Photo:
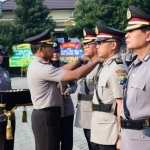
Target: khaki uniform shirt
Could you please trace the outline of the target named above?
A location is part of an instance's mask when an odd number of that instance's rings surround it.
[[[117,64],[116,58],[120,58],[121,57],[118,53],[111,58],[111,59],[106,62],[103,63],[103,67],[100,71],[98,84],[97,89],[99,97],[105,105],[106,104],[113,104],[113,105],[110,112],[106,112],[94,111],[92,116],[91,127],[91,141],[98,144],[107,145],[112,145],[116,144],[116,143],[118,136],[119,131],[117,118],[114,114],[116,105],[116,98],[122,98],[123,96],[123,86],[119,84],[119,81],[117,71],[120,70],[127,70],[127,66],[124,64]],[[98,102],[95,90],[94,92],[93,103],[95,104],[99,104],[99,102]]]
[[[76,111],[75,127],[85,128],[86,129],[90,129],[91,127],[91,119],[92,115],[91,106],[92,98],[91,101],[87,101],[83,99],[82,101],[78,101],[77,112]],[[80,91],[81,94],[85,94],[86,96],[85,87],[85,83],[84,83],[85,81],[89,90],[89,95],[93,95],[94,93],[94,78],[97,72],[99,65],[98,65],[82,80],[81,84]]]
[[[128,83],[126,97],[126,101],[127,107],[130,113],[132,120],[136,120],[145,119],[148,117],[150,117],[150,52],[148,52],[142,60],[139,60],[138,58],[132,63],[131,68],[128,74]],[[150,137],[144,135],[141,130],[123,129],[121,132],[121,150],[134,150],[132,149],[139,150],[150,150]],[[121,112],[121,116],[125,119],[126,119],[124,113],[123,106]]]
[[[13,89],[11,87],[11,81],[9,73],[7,70],[0,67],[0,91],[7,90]],[[6,121],[7,119],[6,115],[5,117],[3,110],[6,108],[0,107],[0,122]],[[11,118],[12,121],[15,117],[14,115],[14,113]]]
[[[62,104],[62,96],[60,90],[57,86],[58,82],[60,82],[65,72],[66,71],[60,68],[56,68],[51,65],[47,64],[46,63],[42,58],[34,56],[34,57],[31,63],[28,68],[27,74],[27,78],[29,87],[31,94],[31,98],[33,103],[33,107],[36,109],[41,109],[49,107],[54,107],[63,105]]]

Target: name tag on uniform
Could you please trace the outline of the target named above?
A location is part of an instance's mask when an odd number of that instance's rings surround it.
[[[0,85],[2,83],[0,79]]]

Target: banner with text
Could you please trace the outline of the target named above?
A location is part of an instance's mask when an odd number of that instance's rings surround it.
[[[12,47],[13,51],[13,54],[11,58],[9,58],[9,66],[12,67],[19,67],[28,66],[32,60],[33,56],[32,52],[31,51],[30,44],[22,44],[18,45],[16,47],[16,45]]]

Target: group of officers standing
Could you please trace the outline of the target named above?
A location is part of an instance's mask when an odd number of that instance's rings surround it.
[[[34,109],[31,118],[33,131],[35,139],[36,150],[60,150],[60,141],[62,142],[61,150],[72,150],[73,138],[73,129],[74,109],[70,94],[75,92],[76,88],[77,88],[76,81],[82,78],[80,87],[80,91],[78,94],[78,101],[75,122],[75,127],[79,127],[83,129],[88,145],[89,150],[134,150],[150,150],[150,113],[149,108],[150,104],[149,100],[150,96],[150,70],[150,54],[149,50],[150,46],[150,15],[137,8],[134,6],[129,6],[127,13],[128,25],[125,33],[116,29],[106,26],[99,22],[96,23],[95,32],[85,27],[83,30],[84,39],[83,40],[84,55],[90,59],[86,65],[83,65],[85,60],[84,57],[77,60],[71,63],[65,64],[59,60],[59,56],[60,52],[59,47],[59,43],[51,39],[49,29],[39,35],[26,39],[25,42],[29,42],[31,45],[31,50],[34,56],[32,61],[28,69],[27,76],[32,101]],[[124,36],[125,36],[127,48],[133,51],[135,55],[129,64],[123,60],[119,52]]]

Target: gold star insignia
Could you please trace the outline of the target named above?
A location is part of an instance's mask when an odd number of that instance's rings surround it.
[[[83,31],[83,35],[86,36],[86,32],[84,28]]]
[[[98,28],[96,25],[95,29],[95,33],[98,34],[99,33]]]
[[[131,13],[128,7],[127,12],[127,19],[131,19]]]

